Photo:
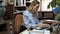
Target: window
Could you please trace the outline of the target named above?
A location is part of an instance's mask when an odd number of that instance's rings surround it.
[[[47,7],[50,1],[51,2],[53,0],[40,0],[41,2],[40,1],[41,5],[40,3],[41,8],[40,6],[40,11],[52,11],[52,7],[51,7],[48,9]]]
[[[14,6],[26,6],[26,0],[14,0]]]

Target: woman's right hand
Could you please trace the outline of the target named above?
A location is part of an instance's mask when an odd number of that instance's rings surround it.
[[[36,27],[49,27],[51,25],[47,24],[37,24]]]

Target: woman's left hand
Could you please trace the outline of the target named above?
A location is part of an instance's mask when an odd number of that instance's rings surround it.
[[[49,27],[51,25],[47,24],[37,24],[36,27]]]

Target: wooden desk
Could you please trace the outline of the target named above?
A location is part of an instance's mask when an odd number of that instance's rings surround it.
[[[39,20],[44,23],[51,24],[55,23],[55,20]]]
[[[43,23],[52,24],[56,22],[53,20],[50,21],[49,20],[47,21],[47,20],[39,20],[44,23]],[[53,32],[50,32],[50,34],[53,34]],[[26,34],[26,33],[24,33],[24,31],[22,33]],[[21,34],[20,32],[19,34]],[[25,30],[26,31],[26,30]],[[60,33],[59,34],[60,34]]]
[[[56,24],[60,24],[60,21],[50,20],[39,20],[44,23],[51,24],[55,23]],[[60,34],[59,31],[60,33],[60,26],[58,26],[58,34]],[[50,33],[53,34],[53,32]]]

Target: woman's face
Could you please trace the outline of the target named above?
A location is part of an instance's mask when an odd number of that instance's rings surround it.
[[[37,5],[33,6],[33,11],[36,12],[38,11],[39,5],[38,3]]]

